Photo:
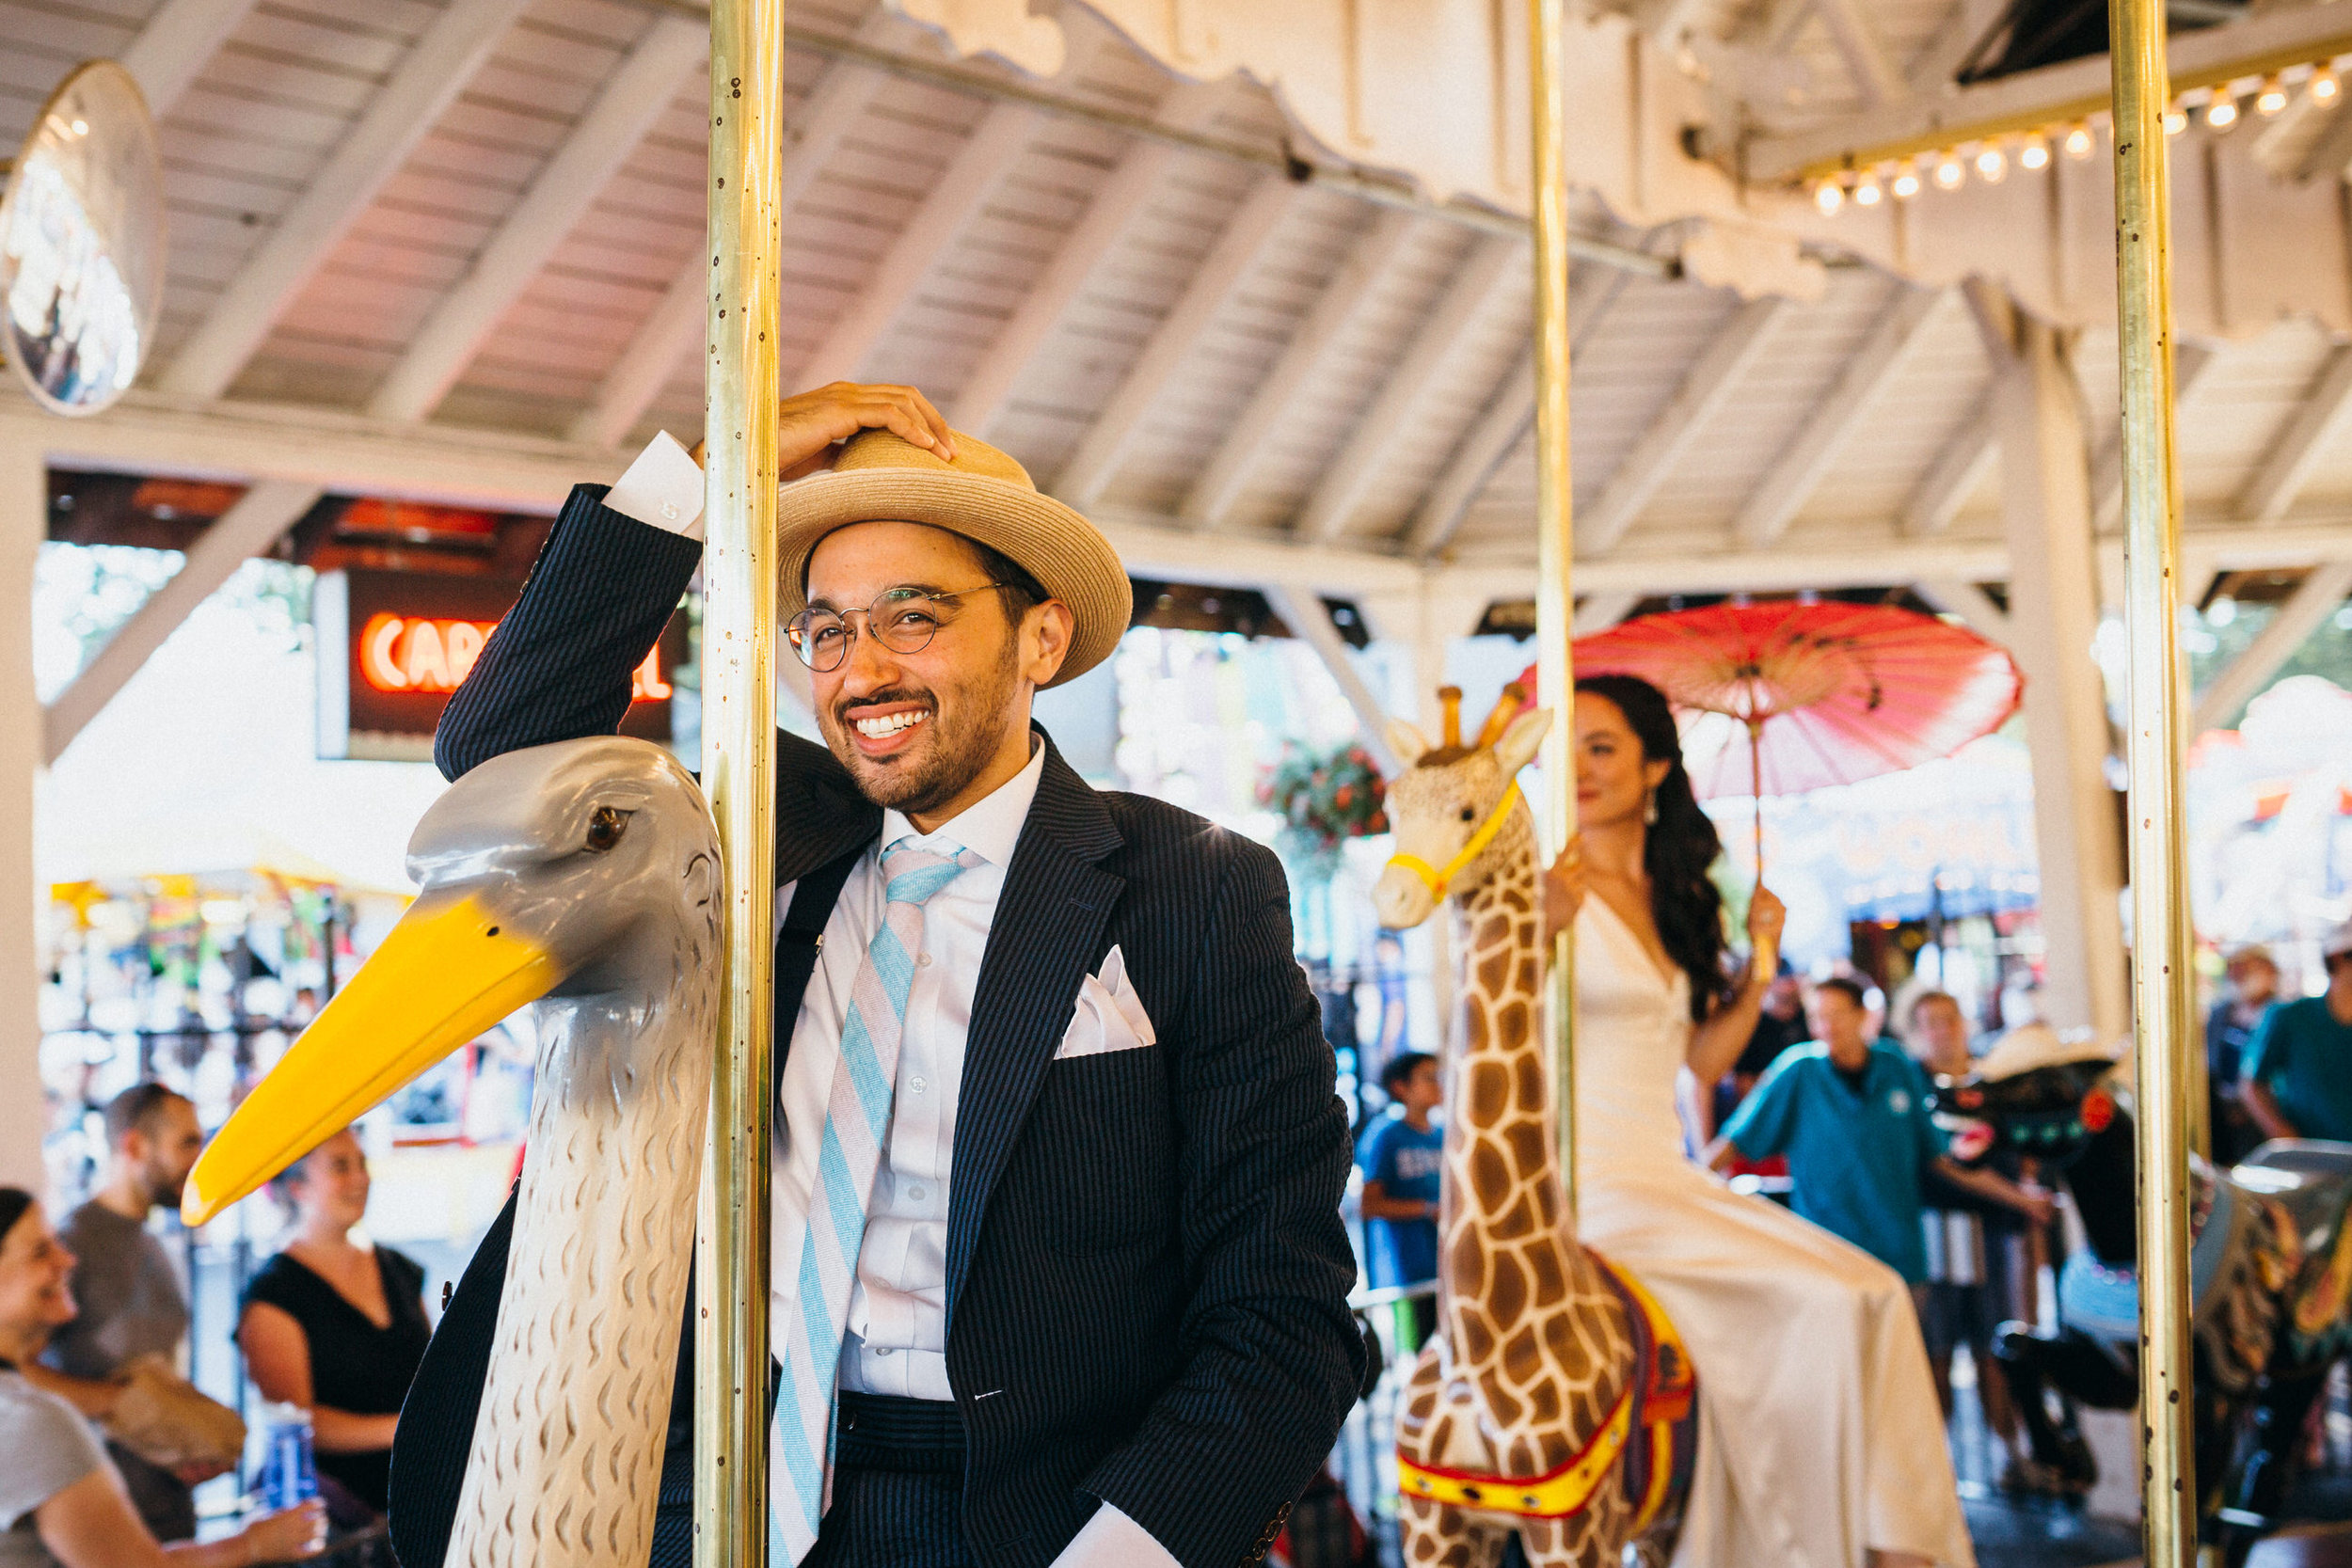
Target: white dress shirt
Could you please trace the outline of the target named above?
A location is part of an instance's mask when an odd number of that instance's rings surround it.
[[[794,1025],[792,1040],[837,1043],[847,1019],[851,985],[885,909],[879,851],[905,836],[934,851],[969,850],[980,861],[930,899],[903,1028],[891,1119],[871,1195],[850,1307],[839,1387],[943,1402],[953,1398],[946,1365],[945,1258],[954,1128],[974,993],[1005,875],[1042,773],[1042,746],[1016,776],[928,836],[896,810],[885,810],[882,834],[854,867],[825,927],[818,961]],[[799,1265],[835,1050],[789,1051],[780,1091],[771,1181],[771,1322],[785,1323]],[[703,469],[665,431],[655,437],[606,496],[607,508],[668,531],[702,540]],[[1177,1568],[1176,1561],[1147,1529],[1104,1502],[1056,1560],[1053,1568]],[[779,887],[774,906],[779,931],[796,884]]]

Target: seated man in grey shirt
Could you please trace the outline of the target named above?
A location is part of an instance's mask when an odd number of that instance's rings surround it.
[[[41,1365],[25,1369],[28,1381],[63,1398],[87,1418],[103,1421],[112,1411],[128,1363],[151,1354],[175,1361],[190,1320],[182,1283],[161,1243],[145,1227],[152,1208],[176,1204],[204,1140],[193,1105],[185,1098],[151,1082],[117,1095],[103,1113],[111,1152],[105,1184],[57,1228],[60,1238],[78,1259],[71,1283],[79,1315],[53,1336]],[[115,1443],[107,1448],[142,1519],[159,1541],[189,1540],[196,1532],[192,1485],[211,1477],[201,1470],[177,1473],[157,1467]]]

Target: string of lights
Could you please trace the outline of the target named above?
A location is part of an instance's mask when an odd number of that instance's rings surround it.
[[[2111,130],[2108,115],[2102,110],[2079,119],[2013,134],[1992,136],[1826,174],[1811,182],[1813,200],[1823,214],[1836,214],[1850,203],[1867,210],[1889,198],[1904,202],[1916,198],[1929,183],[1946,192],[1960,190],[1972,177],[1983,184],[1999,184],[2014,167],[2034,173],[2047,168],[2058,154],[2075,163],[2090,159]],[[2179,93],[2164,119],[2167,135],[2181,135],[2198,115],[2212,133],[2226,132],[2249,113],[2258,119],[2273,119],[2287,109],[2299,90],[2314,110],[2333,110],[2344,94],[2340,67],[2352,68],[2352,56],[2334,56],[2261,76],[2249,76]]]

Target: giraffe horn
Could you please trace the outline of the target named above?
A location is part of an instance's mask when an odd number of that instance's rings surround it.
[[[1504,687],[1499,696],[1498,703],[1483,725],[1472,750],[1488,749],[1499,740],[1525,702],[1526,694],[1521,685],[1515,681]]]
[[[1463,694],[1459,687],[1448,686],[1439,689],[1438,694],[1441,705],[1443,727],[1441,745],[1446,748],[1459,748],[1461,741],[1461,705]]]

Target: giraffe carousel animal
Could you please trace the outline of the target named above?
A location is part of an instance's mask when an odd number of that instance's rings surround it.
[[[603,736],[520,750],[482,764],[458,781],[421,817],[407,860],[423,891],[386,940],[238,1109],[195,1167],[183,1206],[189,1224],[206,1221],[429,1067],[527,1003],[537,1001],[538,1060],[527,1149],[491,1359],[445,1563],[471,1568],[637,1568],[647,1560],[693,1240],[720,976],[723,879],[712,821],[693,779],[662,749],[643,740]]]
[[[1534,821],[1514,781],[1551,722],[1548,710],[1517,714],[1524,693],[1511,685],[1471,745],[1460,743],[1459,689],[1443,688],[1444,742],[1434,747],[1409,723],[1391,721],[1390,738],[1407,768],[1391,785],[1389,806],[1399,849],[1373,894],[1384,925],[1410,928],[1450,901],[1461,975],[1458,1016],[1449,1048],[1440,1228],[1438,1327],[1412,1370],[1397,1428],[1404,1552],[1410,1568],[1493,1568],[1515,1529],[1534,1568],[1663,1562],[1671,1553],[1695,1444],[1695,1377],[1672,1326],[1640,1285],[1578,1243],[1560,1181],[1547,1031],[1541,1027],[1543,953]]]

